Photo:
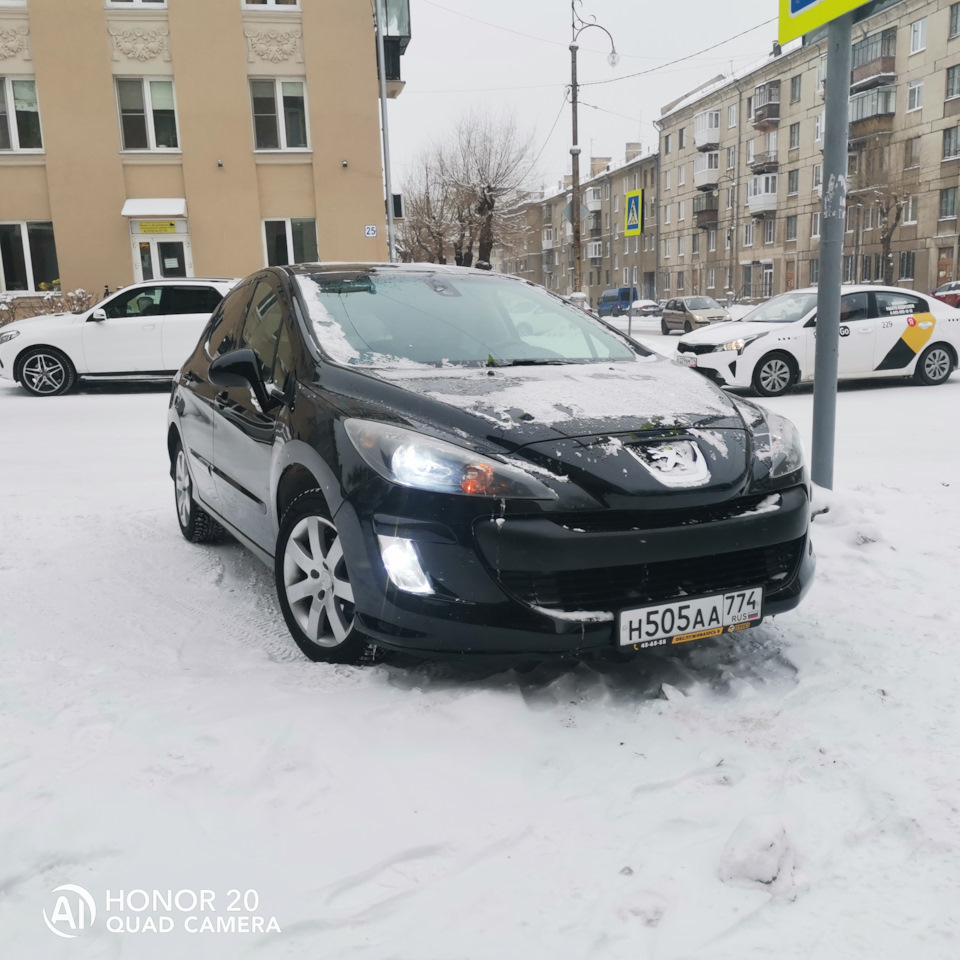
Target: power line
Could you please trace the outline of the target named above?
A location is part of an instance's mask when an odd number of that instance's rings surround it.
[[[565,92],[564,97],[556,117],[538,153],[531,163],[527,173],[531,173],[538,162],[551,138],[559,120],[568,101],[569,94]]]
[[[755,30],[775,22],[779,18],[775,17],[754,26],[738,34],[688,55],[668,62],[658,67],[649,68],[635,73],[604,80],[583,82],[578,86],[589,86],[616,82],[641,76],[655,72],[665,67],[674,65],[691,59],[743,36]]]

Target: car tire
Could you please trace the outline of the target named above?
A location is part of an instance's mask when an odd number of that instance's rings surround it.
[[[352,664],[371,662],[376,658],[377,650],[355,625],[353,594],[339,533],[329,514],[321,491],[314,489],[302,494],[289,505],[281,520],[275,555],[275,580],[280,607],[291,635],[304,655],[311,661]]]
[[[683,332],[687,334],[691,333],[693,331],[693,327],[689,320],[684,321]]]
[[[187,541],[194,543],[207,543],[219,541],[224,535],[223,528],[198,504],[193,495],[193,484],[186,455],[181,443],[177,441],[172,452],[173,469],[175,489],[175,501],[178,523],[182,534]]]
[[[17,368],[17,378],[25,391],[34,396],[58,396],[67,393],[75,386],[77,379],[76,369],[70,360],[63,352],[52,347],[42,346],[28,349],[18,361]]]
[[[661,319],[661,332],[663,336],[670,336],[671,330],[667,323],[665,319]]]
[[[949,350],[941,344],[934,344],[925,349],[918,360],[914,375],[916,382],[922,385],[929,386],[937,385],[945,382],[953,372],[954,364],[953,358]]]
[[[781,351],[775,351],[764,356],[755,366],[752,381],[753,390],[760,396],[767,397],[779,396],[789,391],[795,382],[797,375],[795,364],[789,355]]]

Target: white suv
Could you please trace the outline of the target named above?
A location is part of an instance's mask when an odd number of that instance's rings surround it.
[[[232,279],[212,279],[178,278],[137,283],[118,291],[84,312],[36,316],[0,327],[0,377],[18,381],[28,393],[39,396],[53,396],[67,393],[79,378],[171,378],[195,346],[207,320],[224,295],[239,281]]]

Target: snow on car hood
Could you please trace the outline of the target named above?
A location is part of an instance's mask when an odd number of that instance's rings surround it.
[[[721,344],[730,340],[768,333],[789,325],[761,322],[739,321],[731,320],[704,327],[682,336],[682,342],[697,344]]]
[[[703,377],[660,357],[646,357],[630,362],[459,369],[438,368],[426,376],[422,369],[376,369],[376,376],[434,402],[482,420],[497,428],[496,432],[520,444],[560,436],[573,437],[599,432],[612,433],[657,429],[665,427],[690,427],[729,418],[739,426],[743,422],[729,397]]]

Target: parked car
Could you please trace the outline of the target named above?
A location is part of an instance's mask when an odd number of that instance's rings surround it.
[[[626,313],[630,304],[638,298],[637,288],[624,286],[603,291],[598,302],[597,312],[600,317],[613,316],[620,316]]]
[[[646,317],[653,316],[660,316],[662,312],[662,306],[655,301],[643,299],[633,301],[632,310],[634,316]]]
[[[799,604],[815,566],[808,538],[808,485],[798,434],[789,421],[724,392],[535,285],[496,273],[428,264],[310,264],[261,270],[236,287],[219,306],[176,379],[170,402],[167,439],[178,521],[185,539],[200,542],[227,531],[273,569],[282,614],[299,648],[313,660],[357,663],[382,646],[427,654],[482,653],[525,657],[629,654],[642,647],[676,645],[747,628]]]
[[[730,319],[730,315],[724,307],[711,297],[703,296],[691,296],[670,299],[666,302],[661,315],[661,333],[666,336],[675,329],[688,333],[694,329],[712,323]]]
[[[114,293],[84,312],[35,316],[0,327],[0,377],[18,381],[26,392],[39,397],[65,394],[74,387],[78,379],[171,378],[194,347],[212,312],[237,279],[157,279],[132,285]]]
[[[937,288],[932,295],[937,299],[953,307],[960,307],[960,281],[951,281]]]
[[[839,379],[910,376],[923,385],[944,383],[956,368],[960,346],[960,311],[936,299],[901,288],[853,285],[842,287],[838,353]],[[719,385],[751,388],[762,397],[783,394],[798,382],[814,379],[817,288],[805,288],[773,297],[739,320],[714,325],[683,337],[678,346],[677,360],[703,373]]]

